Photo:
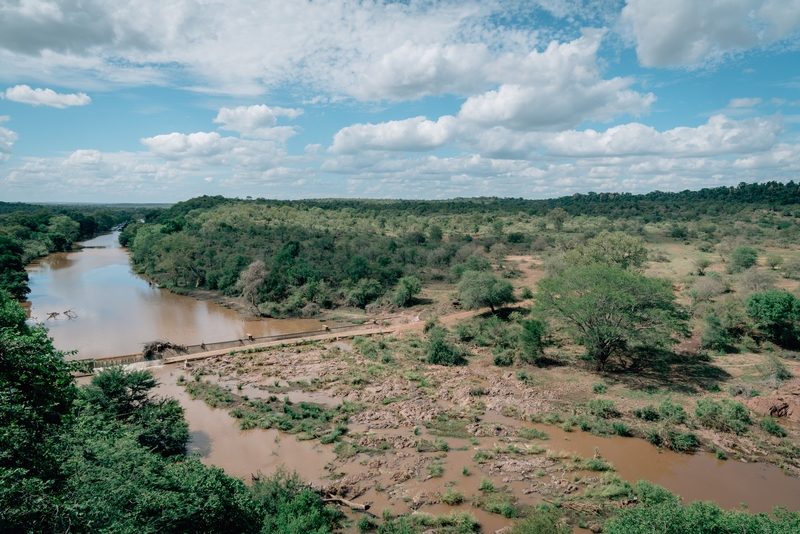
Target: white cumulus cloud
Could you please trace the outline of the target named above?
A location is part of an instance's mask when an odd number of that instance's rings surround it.
[[[800,2],[796,0],[677,0],[665,1],[643,0],[627,0],[627,5],[623,8],[621,16],[623,24],[628,26],[636,43],[637,56],[642,65],[653,67],[676,66],[694,66],[732,51],[769,44],[784,38],[800,27]]]
[[[444,116],[435,122],[422,117],[418,117],[396,121],[390,121],[378,124],[356,124],[342,129],[334,135],[334,139],[330,151],[334,153],[349,154],[367,150],[414,151],[422,151],[435,149],[441,147],[449,140],[455,129],[457,120],[451,116]]]
[[[293,119],[303,114],[303,109],[298,109],[275,107],[271,107],[264,105],[254,105],[250,106],[239,106],[235,108],[222,107],[213,122],[222,124],[221,129],[235,131],[242,134],[255,137],[284,139],[294,134],[294,130],[290,127],[272,128],[278,117],[285,117]]]
[[[48,88],[43,89],[39,88],[33,89],[27,85],[18,85],[13,87],[8,88],[2,96],[7,99],[12,101],[29,104],[36,106],[43,105],[62,109],[71,106],[83,106],[91,103],[91,98],[87,95],[83,93],[71,94],[64,94],[58,93]]]
[[[511,69],[506,82],[495,90],[469,97],[458,114],[458,118],[487,126],[503,126],[517,130],[563,129],[576,126],[587,119],[605,121],[624,113],[638,115],[647,111],[656,98],[652,93],[643,94],[630,89],[633,79],[617,77],[609,80],[603,79],[597,64],[596,54],[603,36],[603,31],[587,30],[583,37],[567,43],[552,42],[543,52],[533,51]],[[501,61],[497,68],[504,68]]]

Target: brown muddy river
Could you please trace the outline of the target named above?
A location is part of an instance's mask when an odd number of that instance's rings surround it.
[[[75,358],[90,358],[137,353],[147,341],[164,340],[181,344],[195,344],[244,338],[248,333],[256,337],[315,330],[321,328],[318,320],[265,320],[247,321],[238,313],[215,303],[175,294],[151,285],[146,278],[133,272],[129,263],[128,252],[120,246],[117,232],[84,242],[81,250],[52,254],[33,263],[27,267],[30,278],[30,316],[47,325],[58,349],[76,352]],[[70,319],[62,313],[68,310],[74,312],[76,318]],[[59,312],[59,317],[47,319],[50,312]]]

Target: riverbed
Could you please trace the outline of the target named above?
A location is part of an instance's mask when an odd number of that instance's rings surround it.
[[[311,319],[276,320],[272,319],[247,320],[239,313],[214,302],[176,294],[157,286],[131,269],[128,250],[119,245],[118,231],[77,244],[77,250],[51,254],[30,264],[27,269],[30,278],[29,313],[32,320],[41,321],[47,326],[57,348],[66,351],[77,351],[69,358],[82,359],[138,353],[145,342],[163,340],[179,344],[196,344],[245,338],[248,334],[258,337],[315,330],[320,328],[319,321]],[[51,319],[49,314],[58,312]]]

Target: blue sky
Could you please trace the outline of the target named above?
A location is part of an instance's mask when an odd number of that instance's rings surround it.
[[[582,192],[680,190],[757,181],[800,179],[800,0],[651,0],[405,1],[97,0],[7,0],[0,3],[0,200],[58,202],[172,202],[202,194],[280,198],[341,197],[449,198],[485,195],[541,198]]]

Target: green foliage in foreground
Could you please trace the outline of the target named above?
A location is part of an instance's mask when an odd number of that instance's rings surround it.
[[[752,534],[787,534],[800,532],[800,512],[788,512],[784,509],[776,508],[772,516],[765,514],[750,514],[743,510],[725,511],[712,502],[693,502],[685,505],[681,504],[678,498],[661,487],[642,480],[635,485],[634,492],[641,504],[634,508],[624,509],[605,523],[603,531],[608,534],[735,534],[743,533]]]
[[[41,532],[202,533],[329,534],[338,528],[343,514],[326,507],[318,495],[307,489],[297,477],[280,471],[272,477],[262,478],[249,488],[239,479],[226,475],[222,470],[203,465],[197,457],[184,454],[189,431],[180,406],[175,400],[153,397],[152,388],[158,385],[149,371],[106,370],[93,377],[90,385],[77,388],[70,373],[73,367],[54,349],[44,327],[24,325],[25,313],[0,290],[0,529],[4,532],[37,533]]]

